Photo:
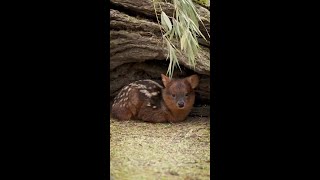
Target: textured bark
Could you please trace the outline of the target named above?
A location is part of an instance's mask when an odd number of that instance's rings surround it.
[[[153,5],[152,0],[141,0],[137,1],[125,0],[111,0],[110,21],[110,92],[110,96],[113,98],[123,86],[133,81],[143,79],[152,79],[160,82],[160,73],[165,74],[167,70],[169,61],[166,61],[167,53],[166,45],[164,45],[160,28],[157,22]],[[175,71],[175,76],[181,77],[197,73],[201,78],[199,87],[197,89],[197,102],[205,103],[209,102],[210,80],[210,43],[203,43],[199,38],[199,44],[202,45],[197,60],[197,64],[195,70],[191,67],[185,55],[177,55],[182,72],[177,67]],[[210,30],[210,13],[205,7],[197,6],[201,18],[209,32]],[[171,16],[173,11],[173,4],[162,2],[162,8],[167,14]],[[202,26],[200,29],[206,36],[206,32]]]
[[[115,7],[119,7],[135,14],[142,16],[146,18],[151,19],[155,22],[157,22],[154,8],[153,1],[151,0],[141,0],[137,1],[125,0],[110,0],[111,5]],[[207,34],[207,32],[210,33],[210,11],[207,9],[197,4],[195,4],[196,7],[201,20],[203,24],[201,22],[199,23],[200,27],[199,28],[202,33],[206,38],[206,39],[210,40],[210,39]],[[172,16],[174,11],[174,7],[173,4],[167,2],[163,1],[159,1],[161,8],[168,16]],[[157,15],[161,13],[159,6],[156,6]],[[201,43],[204,45],[210,45],[210,41],[209,40],[209,44],[206,42]]]

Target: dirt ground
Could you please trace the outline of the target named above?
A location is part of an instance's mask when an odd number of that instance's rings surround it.
[[[179,123],[159,123],[157,124],[138,121],[120,121],[110,118],[110,170],[113,180],[140,179],[138,180],[149,179],[171,179],[198,180],[210,179],[210,119],[207,117],[189,117],[186,121]]]

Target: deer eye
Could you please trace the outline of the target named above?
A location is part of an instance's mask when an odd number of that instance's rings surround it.
[[[173,99],[176,95],[174,94],[172,94]]]
[[[190,95],[188,93],[184,95],[187,97]]]

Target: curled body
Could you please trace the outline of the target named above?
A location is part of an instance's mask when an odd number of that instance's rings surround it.
[[[111,112],[113,117],[120,120],[138,119],[149,122],[180,122],[186,119],[192,108],[195,100],[195,94],[194,89],[199,85],[199,79],[197,75],[193,75],[182,79],[171,79],[165,75],[161,74],[163,86],[152,80],[140,80],[132,83],[122,88],[118,95],[115,97]]]

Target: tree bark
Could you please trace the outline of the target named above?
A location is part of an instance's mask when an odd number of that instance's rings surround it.
[[[166,60],[167,54],[167,48],[163,41],[159,25],[158,25],[152,0],[141,0],[137,1],[125,0],[111,0],[110,19],[110,95],[112,99],[123,86],[133,81],[143,79],[151,79],[160,82],[160,73],[165,74],[170,60]],[[176,67],[174,77],[182,77],[197,73],[200,77],[200,86],[196,89],[197,97],[197,102],[202,103],[208,103],[210,100],[210,44],[210,40],[204,27],[200,24],[200,29],[209,41],[208,43],[199,38],[199,43],[201,47],[198,58],[196,59],[197,63],[195,69],[189,64],[186,55],[177,55],[182,72]],[[210,34],[210,13],[208,9],[197,5],[197,8],[203,22]],[[174,8],[171,3],[161,2],[162,9],[168,16],[172,16]]]

